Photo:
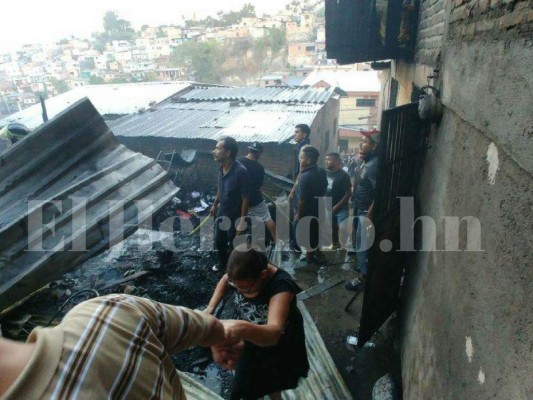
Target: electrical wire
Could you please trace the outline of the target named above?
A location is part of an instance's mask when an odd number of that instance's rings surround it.
[[[63,310],[70,301],[74,298],[78,296],[83,293],[89,292],[95,295],[94,297],[98,297],[99,295],[98,291],[94,289],[85,289],[70,295],[67,299],[44,327],[48,327],[53,321]]]

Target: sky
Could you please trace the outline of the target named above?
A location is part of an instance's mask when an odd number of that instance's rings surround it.
[[[3,0],[0,6],[0,14],[3,18],[0,24],[0,52],[10,51],[24,43],[50,43],[72,35],[80,37],[89,37],[92,32],[102,31],[102,20],[106,11],[113,10],[122,18],[131,22],[134,28],[138,29],[145,24],[150,25],[175,24],[179,23],[183,15],[188,19],[195,15],[200,18],[210,15],[215,15],[219,11],[241,10],[243,4],[248,2],[254,4],[258,13],[273,13],[283,8],[290,0],[132,0],[88,0],[84,1],[70,0]]]

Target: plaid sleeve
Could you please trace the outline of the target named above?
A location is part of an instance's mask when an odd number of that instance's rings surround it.
[[[189,347],[195,346],[204,341],[210,331],[210,327],[213,317],[201,312],[184,307],[165,304],[142,298],[135,298],[140,308],[142,308],[153,331],[165,347],[169,353],[174,353]]]

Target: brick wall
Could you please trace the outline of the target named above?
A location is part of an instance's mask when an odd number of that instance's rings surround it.
[[[446,2],[441,0],[422,0],[420,4],[419,24],[417,38],[416,61],[419,63],[429,65],[436,65],[440,56],[441,47],[445,29]]]
[[[476,40],[493,38],[498,39],[502,39],[502,35],[507,35],[511,37],[531,35],[532,30],[533,14],[530,0],[485,0],[481,1],[469,0],[456,0],[452,3],[449,18],[449,28],[447,38],[449,40],[460,39],[464,41]]]
[[[435,125],[428,139],[429,145],[420,186],[420,213],[437,221],[444,216],[473,216],[479,219],[482,230],[482,252],[453,252],[439,251],[417,254],[407,266],[408,273],[404,281],[403,306],[402,369],[403,399],[519,399],[531,397],[531,385],[527,377],[529,359],[523,356],[530,350],[525,336],[531,320],[523,312],[530,290],[525,283],[531,282],[531,270],[521,266],[531,265],[531,247],[526,244],[529,233],[522,229],[524,217],[530,213],[527,187],[532,185],[533,164],[531,110],[533,95],[531,88],[531,62],[533,58],[531,1],[428,0],[421,2],[420,25],[415,64],[396,62],[395,76],[406,89],[413,82],[420,86],[425,84],[434,67],[439,68],[439,78],[435,84],[440,90],[444,111],[440,125]],[[489,156],[496,150],[498,163],[496,180],[491,180]],[[444,225],[438,228],[436,243],[443,243]]]
[[[514,38],[518,35],[524,37],[531,37],[533,29],[533,12],[530,0],[454,0],[450,1],[434,0],[422,0],[420,6],[418,36],[415,62],[431,66],[437,66],[440,58],[443,39],[468,41],[488,39]]]

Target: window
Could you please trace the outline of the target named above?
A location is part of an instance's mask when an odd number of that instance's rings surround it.
[[[376,100],[374,99],[366,99],[360,98],[362,99],[356,99],[356,107],[375,107],[376,103]]]
[[[310,46],[306,46],[306,52],[314,52],[315,50],[315,46],[313,45],[308,45]]]

